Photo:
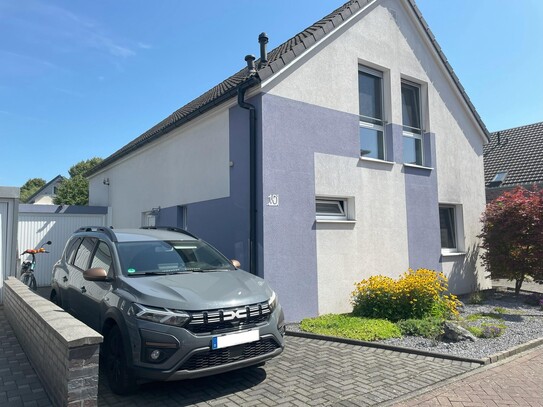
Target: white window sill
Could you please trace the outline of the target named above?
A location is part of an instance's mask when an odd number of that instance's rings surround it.
[[[390,165],[394,165],[394,162],[389,161],[385,160],[377,159],[368,157],[360,156],[360,160],[364,161],[380,163]]]
[[[466,255],[466,252],[443,252],[442,250],[441,255],[443,257],[449,257],[462,256]]]
[[[433,167],[429,167],[413,164],[403,163],[404,167],[406,167],[422,169],[431,171],[435,169]]]
[[[332,219],[316,219],[317,224],[318,223],[329,224],[333,223],[334,224],[355,224],[356,222],[356,220],[350,220]]]

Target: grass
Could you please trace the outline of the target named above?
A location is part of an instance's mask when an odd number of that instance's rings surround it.
[[[318,317],[305,319],[300,323],[300,328],[304,331],[325,335],[367,341],[372,341],[398,337],[401,337],[401,330],[393,323],[383,319],[372,319],[356,317],[349,314],[329,314]]]
[[[499,320],[503,320],[502,314],[498,313],[476,313],[474,314],[469,315],[464,319],[467,321],[472,322],[482,320],[492,319]]]

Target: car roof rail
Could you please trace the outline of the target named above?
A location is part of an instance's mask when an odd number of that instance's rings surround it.
[[[107,235],[111,241],[116,242],[117,242],[117,237],[113,231],[113,227],[97,226],[84,226],[79,228],[74,232],[94,232],[103,233]]]
[[[198,240],[200,240],[198,237],[184,229],[178,227],[168,226],[142,226],[141,229],[162,230],[164,230],[176,232],[185,234]]]

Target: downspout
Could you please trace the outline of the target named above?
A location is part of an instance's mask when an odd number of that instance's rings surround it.
[[[257,179],[256,175],[257,170],[256,127],[256,110],[255,106],[245,101],[245,94],[248,89],[256,84],[260,83],[254,64],[255,56],[249,55],[244,58],[247,62],[250,75],[249,79],[242,83],[238,88],[238,106],[249,111],[250,161],[250,216],[249,251],[249,270],[253,275],[258,275],[257,264]]]

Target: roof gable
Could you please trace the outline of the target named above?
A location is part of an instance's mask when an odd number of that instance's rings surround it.
[[[543,122],[533,124],[514,128],[492,133],[490,136],[491,142],[484,147],[485,184],[488,186],[497,174],[501,172],[507,172],[505,179],[500,184],[494,186],[507,187],[526,184],[543,183]]]
[[[260,59],[256,60],[257,71],[254,75],[244,68],[176,111],[166,118],[108,157],[85,175],[91,176],[121,158],[166,134],[172,130],[201,115],[222,103],[236,96],[238,88],[254,77],[261,81],[268,79],[282,71],[286,66],[309,50],[317,43],[347,22],[367,6],[379,0],[351,0],[346,3],[301,32],[291,38],[269,52],[266,65],[260,67]],[[409,5],[422,25],[423,29],[467,105],[486,137],[490,134],[462,86],[413,0],[398,0],[404,1]]]

